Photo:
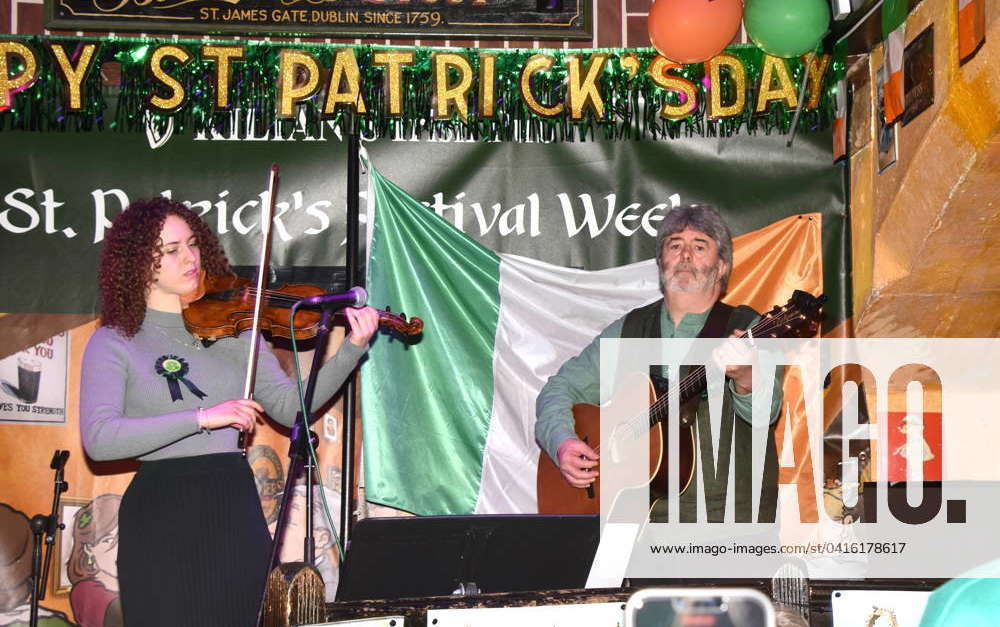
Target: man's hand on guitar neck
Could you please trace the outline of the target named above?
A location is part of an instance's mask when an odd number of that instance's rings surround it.
[[[732,380],[734,391],[738,394],[749,394],[752,390],[752,364],[756,362],[756,358],[752,337],[747,340],[728,341],[713,351],[713,358],[717,365],[725,370],[725,376]],[[729,337],[730,339],[746,337],[746,332],[741,329],[735,329]]]
[[[599,458],[598,454],[582,440],[575,438],[570,438],[563,441],[557,450],[558,464],[561,473],[566,482],[575,488],[585,488],[593,484],[599,473],[595,469]]]

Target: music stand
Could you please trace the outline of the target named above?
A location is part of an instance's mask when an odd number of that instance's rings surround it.
[[[369,600],[427,596],[583,588],[599,541],[599,517],[595,515],[476,515],[472,516],[452,516],[363,519],[355,526],[339,579],[337,601]]]

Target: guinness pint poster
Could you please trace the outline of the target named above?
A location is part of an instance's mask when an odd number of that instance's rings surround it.
[[[64,423],[66,418],[66,403],[68,348],[67,333],[63,332],[35,345],[0,360],[0,422]]]

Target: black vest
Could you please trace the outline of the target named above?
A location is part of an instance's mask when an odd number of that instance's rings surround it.
[[[707,515],[710,522],[722,522],[725,511],[727,486],[730,461],[735,460],[735,522],[774,522],[776,514],[777,494],[777,456],[773,428],[768,428],[766,454],[761,485],[761,495],[757,518],[752,517],[752,467],[751,463],[753,426],[736,416],[732,405],[732,397],[727,384],[723,399],[719,454],[714,454],[715,444],[712,440],[707,395],[704,394],[697,408],[695,426],[700,454],[694,480],[680,499],[680,521],[685,522],[696,522],[696,496],[699,492],[698,482],[705,479]],[[752,320],[759,315],[752,308],[742,305],[734,307],[718,302],[713,308],[699,337],[712,337],[704,334],[714,328],[718,330],[713,337],[727,337],[736,329],[746,329]],[[621,338],[661,338],[660,318],[664,300],[660,300],[631,311],[624,318]],[[666,499],[658,500],[652,514],[652,520],[666,520]]]

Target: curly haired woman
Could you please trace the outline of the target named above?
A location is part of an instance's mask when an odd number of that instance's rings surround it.
[[[103,324],[91,338],[84,356],[81,389],[81,434],[85,450],[95,460],[136,458],[143,463],[122,499],[119,516],[118,574],[125,625],[253,625],[264,583],[271,542],[251,472],[237,445],[238,430],[252,431],[262,411],[289,427],[300,402],[296,386],[263,342],[257,368],[254,400],[241,398],[246,358],[251,340],[249,333],[204,347],[185,328],[181,313],[185,296],[197,290],[202,272],[212,277],[230,273],[229,264],[214,234],[192,210],[167,198],[135,202],[115,219],[105,241],[100,270]],[[377,312],[369,308],[346,310],[351,333],[334,356],[325,363],[318,374],[314,408],[324,403],[336,392],[363,355],[378,324]]]

